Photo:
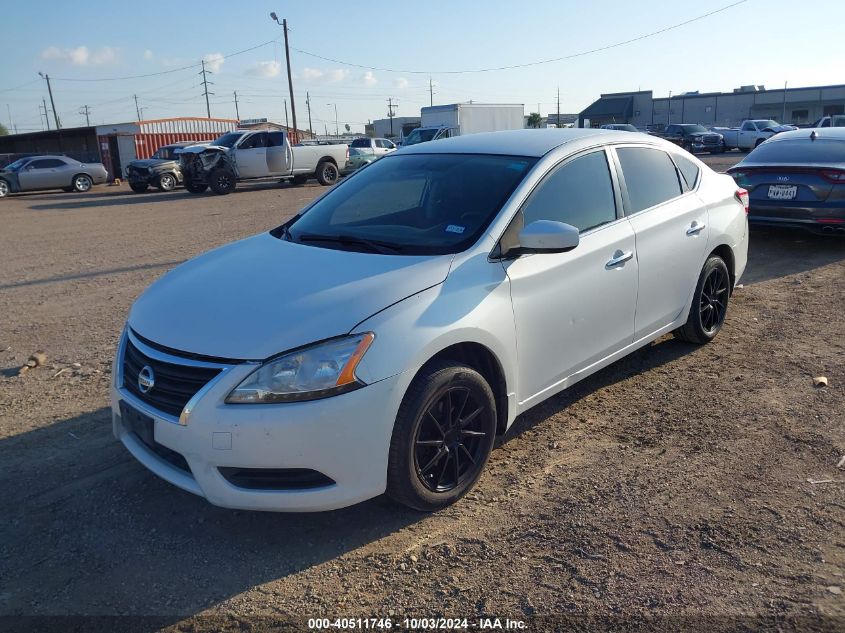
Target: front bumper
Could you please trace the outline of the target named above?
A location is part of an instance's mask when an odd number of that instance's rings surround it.
[[[377,496],[386,490],[388,452],[395,417],[406,386],[404,373],[346,394],[317,401],[268,405],[232,405],[223,403],[229,392],[255,368],[254,363],[229,366],[209,383],[188,406],[191,412],[180,421],[151,407],[117,384],[112,386],[111,395],[114,434],[138,461],[160,477],[219,506],[250,510],[283,511],[319,511],[340,508]],[[318,488],[275,490],[242,488],[232,484],[220,472],[220,468],[279,469],[311,469],[331,478],[335,483]],[[155,442],[183,456],[190,469],[188,473],[152,450],[123,422],[120,409],[121,400],[143,414],[152,417]],[[119,348],[114,382],[124,379],[119,369],[124,343]],[[145,348],[145,354],[155,353],[172,361],[174,357]]]

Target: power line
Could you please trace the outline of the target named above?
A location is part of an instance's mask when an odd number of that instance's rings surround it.
[[[499,71],[517,69],[563,61],[585,56],[623,46],[659,35],[682,27],[736,7],[747,2],[749,0],[740,0],[731,4],[673,25],[642,35],[626,40],[604,46],[559,57],[511,65],[495,67],[473,69],[445,70],[396,69],[358,64],[331,58],[293,47],[296,52],[325,61],[363,69],[394,73],[417,74],[467,74]]]

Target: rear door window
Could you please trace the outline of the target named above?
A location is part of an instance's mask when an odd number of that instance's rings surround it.
[[[360,138],[358,139],[354,139],[349,147],[360,148],[371,148],[371,140],[367,138]]]
[[[680,154],[673,154],[673,158],[685,181],[689,189],[694,189],[698,179],[700,171],[698,166],[692,161]]]
[[[681,195],[682,191],[677,169],[667,153],[659,149],[644,147],[623,147],[616,149],[624,177],[630,205],[629,214],[634,214],[663,203]]]
[[[278,131],[270,132],[268,136],[268,147],[280,147],[284,146],[284,132]]]

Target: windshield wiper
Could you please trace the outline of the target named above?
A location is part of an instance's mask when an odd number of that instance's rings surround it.
[[[361,237],[346,235],[333,235],[303,234],[298,237],[298,242],[322,242],[335,243],[343,245],[357,245],[366,247],[372,252],[383,254],[395,254],[401,250],[400,246],[386,242],[376,241]]]

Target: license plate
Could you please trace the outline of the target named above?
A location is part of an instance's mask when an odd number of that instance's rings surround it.
[[[122,421],[126,429],[135,433],[142,442],[147,445],[152,447],[154,444],[154,421],[152,417],[143,414],[127,404],[122,400],[119,405],[120,408]]]
[[[768,191],[768,198],[775,200],[793,200],[797,195],[798,186],[794,185],[770,185]]]

